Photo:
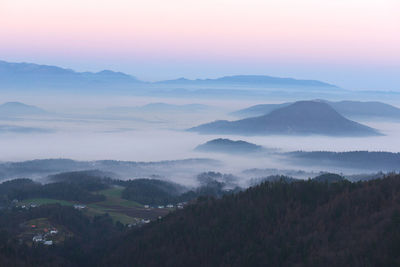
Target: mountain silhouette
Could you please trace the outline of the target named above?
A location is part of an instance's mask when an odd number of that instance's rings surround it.
[[[48,112],[42,109],[35,106],[29,105],[19,102],[7,102],[5,103],[0,105],[0,116],[12,117],[15,116],[25,116],[40,115],[44,115],[49,114]]]
[[[364,119],[373,118],[400,119],[400,109],[396,107],[382,102],[374,101],[368,101],[364,102],[360,101],[340,101],[336,102],[324,100],[315,100],[317,101],[324,102],[328,104],[332,107],[343,116],[347,116],[353,118],[366,118]],[[250,117],[265,115],[276,109],[288,106],[294,102],[286,102],[279,104],[262,104],[251,106],[247,108],[236,111],[231,113],[231,115],[243,118]]]
[[[208,134],[230,134],[253,135],[270,135],[274,134],[285,135],[313,135],[346,136],[361,136],[380,135],[379,131],[351,120],[345,118],[336,111],[327,103],[316,101],[300,101],[287,106],[273,111],[266,115],[234,121],[217,121],[205,124],[189,129],[191,131]]]

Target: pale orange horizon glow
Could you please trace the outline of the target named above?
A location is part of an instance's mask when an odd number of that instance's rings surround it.
[[[329,63],[333,64],[399,66],[400,58],[400,1],[396,0],[241,0],[205,0],[201,1],[185,0],[150,0],[144,1],[112,0],[61,0],[57,1],[45,0],[0,0],[0,54],[5,55],[31,55],[42,56],[80,58],[129,59],[139,61],[181,61],[194,60],[214,62],[218,61],[253,62],[302,62],[324,64]]]

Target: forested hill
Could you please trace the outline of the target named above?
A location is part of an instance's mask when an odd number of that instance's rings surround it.
[[[205,198],[181,211],[175,212],[156,222],[130,233],[114,242],[103,260],[103,264],[109,266],[274,266],[400,266],[400,176],[397,175],[367,182],[353,183],[342,181],[330,183],[310,180],[290,183],[280,182],[267,182],[240,193],[224,197],[220,199]]]

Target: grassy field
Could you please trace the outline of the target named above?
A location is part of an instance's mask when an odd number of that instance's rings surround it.
[[[119,221],[124,224],[133,223],[142,218],[147,219],[153,219],[164,215],[170,211],[162,209],[151,209],[153,210],[146,209],[140,204],[136,202],[122,199],[121,194],[124,188],[119,186],[115,186],[108,189],[95,192],[97,194],[105,195],[106,200],[98,202],[87,204],[87,208],[82,210],[90,216],[100,215],[107,213],[112,217],[114,221]],[[57,203],[62,205],[71,206],[78,203],[70,201],[42,198],[34,198],[18,202],[18,206],[34,204],[38,205],[53,204]]]
[[[122,200],[121,194],[124,188],[122,187],[117,186],[112,188],[96,192],[105,196],[106,196],[106,200],[101,202],[97,202],[96,205],[101,206],[114,206],[133,207],[142,207],[144,206],[136,202],[123,199]]]
[[[75,203],[69,201],[52,199],[46,198],[33,198],[24,200],[18,202],[18,206],[34,204],[38,205],[55,204],[57,203],[61,205],[70,206],[74,205]]]

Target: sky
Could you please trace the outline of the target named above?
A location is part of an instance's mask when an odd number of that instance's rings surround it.
[[[37,0],[0,0],[0,60],[56,65],[82,71],[96,71],[107,69],[126,72],[143,80],[151,81],[181,77],[194,78],[208,78],[238,74],[259,74],[321,80],[354,90],[400,90],[400,0],[196,0]]]

